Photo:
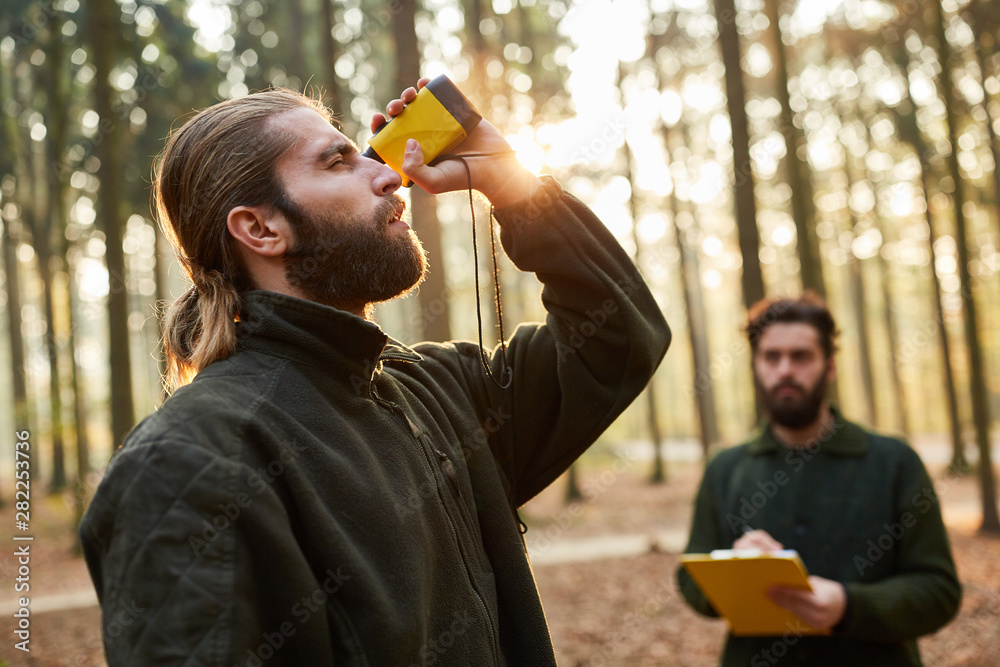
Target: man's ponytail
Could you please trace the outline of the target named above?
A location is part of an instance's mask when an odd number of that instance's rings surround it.
[[[241,309],[241,297],[233,282],[216,271],[209,271],[193,286],[168,306],[164,315],[163,338],[167,361],[167,385],[171,391],[190,382],[197,373],[214,361],[225,358],[235,351],[237,339],[235,321]]]

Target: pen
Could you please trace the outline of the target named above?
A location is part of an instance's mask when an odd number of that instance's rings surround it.
[[[742,527],[742,530],[744,534],[748,534],[754,532],[754,528],[753,530],[748,524],[744,523]]]

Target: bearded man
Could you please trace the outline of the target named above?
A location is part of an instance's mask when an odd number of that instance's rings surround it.
[[[916,638],[936,631],[956,615],[961,593],[933,485],[916,453],[901,441],[871,433],[846,420],[827,398],[827,387],[835,376],[835,320],[821,299],[808,292],[799,298],[764,301],[752,307],[746,329],[752,350],[754,380],[767,419],[751,442],[719,453],[708,465],[697,496],[687,553],[707,553],[716,549],[796,550],[810,573],[811,592],[775,586],[768,593],[772,600],[814,628],[831,631],[830,636],[804,636],[794,628],[777,637],[728,637],[721,664],[758,667],[780,663],[816,666],[871,665],[921,665]],[[682,594],[695,610],[710,617],[718,614],[682,567],[677,574]]]
[[[164,337],[174,394],[131,433],[112,461],[80,528],[87,562],[102,604],[105,647],[109,665],[291,666],[448,664],[555,665],[553,649],[525,550],[517,509],[562,474],[643,389],[666,350],[671,335],[656,303],[623,249],[594,214],[550,179],[541,180],[522,167],[502,136],[484,119],[461,144],[469,168],[452,160],[428,167],[418,142],[409,140],[401,171],[430,193],[476,188],[495,206],[504,248],[515,265],[540,277],[548,318],[545,324],[522,324],[507,343],[505,355],[467,342],[403,344],[390,338],[371,320],[371,306],[412,290],[427,269],[424,253],[404,214],[400,174],[363,154],[336,128],[321,103],[280,89],[230,100],[201,111],[171,136],[158,166],[156,197],[161,219],[193,284],[167,311]],[[410,87],[386,109],[392,117],[417,95]],[[387,120],[376,113],[372,131]]]

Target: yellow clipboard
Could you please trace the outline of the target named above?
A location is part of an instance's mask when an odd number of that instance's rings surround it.
[[[757,550],[719,550],[706,554],[683,554],[678,558],[682,564],[716,611],[728,621],[732,636],[779,636],[789,633],[796,635],[830,635],[830,631],[811,627],[794,614],[773,603],[767,595],[767,589],[775,585],[811,590],[806,569],[797,552],[793,550],[764,552]]]

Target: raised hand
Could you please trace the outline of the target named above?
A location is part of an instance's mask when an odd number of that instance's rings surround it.
[[[484,119],[452,153],[471,156],[465,160],[469,168],[468,174],[461,160],[442,160],[432,166],[426,165],[421,147],[415,140],[408,139],[402,167],[406,176],[426,191],[435,194],[468,188],[471,173],[471,187],[481,192],[499,209],[529,197],[540,184],[538,178],[522,166],[514,154],[509,144],[492,124]],[[417,92],[429,82],[430,78],[420,78],[416,89],[412,87],[405,89],[398,98],[388,102],[385,114],[377,113],[373,115],[371,126],[373,133],[391,118],[401,113],[406,106],[416,98]]]

